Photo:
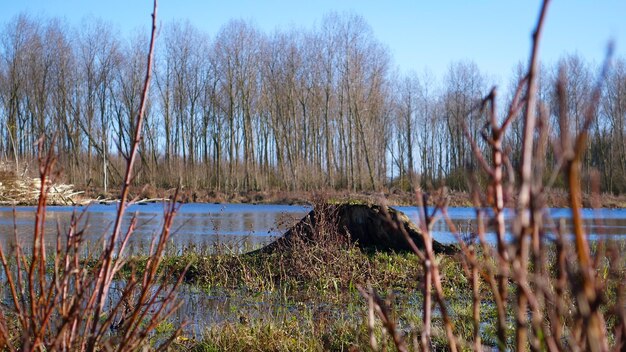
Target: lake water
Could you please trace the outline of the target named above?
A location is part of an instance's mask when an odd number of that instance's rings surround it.
[[[174,222],[171,250],[176,251],[194,247],[201,251],[211,252],[216,244],[225,243],[239,251],[245,251],[257,248],[271,241],[302,218],[311,208],[307,206],[230,204],[185,204],[180,206]],[[281,294],[259,293],[222,291],[215,289],[208,292],[196,287],[184,285],[178,294],[183,304],[173,317],[174,321],[187,321],[186,334],[198,336],[208,327],[223,321],[237,322],[240,316],[261,317],[268,315],[278,320],[306,314],[303,309],[330,309],[322,303],[311,302],[302,304],[292,298],[286,300]],[[117,209],[117,205],[94,204],[87,207],[48,207],[46,229],[48,243],[53,244],[58,228],[63,233],[67,231],[72,215],[82,214],[79,227],[84,227],[88,240],[95,241],[110,233]],[[145,205],[131,205],[126,213],[124,228],[128,226],[133,216],[137,218],[137,227],[131,242],[131,251],[139,253],[146,251],[155,235],[160,232],[165,208],[163,204],[154,203]],[[32,237],[35,207],[0,207],[0,243],[6,245],[14,242],[16,228],[18,238],[26,248]],[[610,209],[592,210],[585,209],[583,215],[591,239],[607,238],[626,239],[626,210],[614,210]],[[451,219],[463,234],[475,230],[476,211],[472,208],[448,208]],[[435,223],[433,234],[436,240],[449,243],[457,241],[442,219]],[[570,220],[571,212],[567,209],[549,209],[546,215],[556,223],[561,219]],[[416,207],[395,207],[405,213],[415,222],[420,218]],[[488,233],[488,240],[494,241],[493,233]],[[505,216],[510,217],[514,214],[509,211]],[[361,312],[356,307],[352,312]],[[354,319],[363,319],[359,314]],[[355,305],[363,303],[356,300]]]
[[[174,221],[172,241],[174,250],[180,250],[191,247],[209,251],[217,244],[222,243],[240,251],[245,251],[257,248],[274,240],[312,209],[306,206],[232,204],[182,204],[179,209]],[[117,204],[93,204],[85,207],[49,207],[46,220],[46,234],[49,244],[54,243],[57,231],[66,232],[73,214],[82,216],[79,227],[84,228],[88,240],[95,241],[110,233],[117,209]],[[143,205],[136,204],[129,206],[122,229],[127,228],[132,217],[137,217],[137,227],[131,241],[131,250],[141,252],[147,249],[155,235],[161,231],[165,205],[157,202]],[[626,209],[584,209],[583,214],[591,239],[606,238],[626,238]],[[18,237],[26,247],[33,232],[35,207],[0,207],[0,243],[6,245],[14,242],[16,228]],[[463,235],[476,230],[475,225],[476,211],[472,208],[449,208],[448,212],[451,219],[457,226]],[[448,228],[445,221],[439,219],[433,229],[434,238],[439,241],[449,243],[456,242],[456,237]],[[546,215],[557,223],[559,219],[570,220],[571,212],[567,209],[549,209]],[[418,221],[419,217],[417,207],[395,207],[407,214],[413,221]],[[494,241],[493,233],[488,232],[488,240]],[[512,217],[514,212],[507,212],[506,217]]]

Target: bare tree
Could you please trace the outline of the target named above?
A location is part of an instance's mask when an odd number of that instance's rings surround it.
[[[461,170],[475,167],[471,150],[462,133],[465,128],[472,133],[472,138],[477,141],[478,134],[481,129],[480,116],[473,108],[481,98],[481,93],[484,89],[484,80],[475,63],[471,62],[458,62],[451,65],[446,76],[444,90],[445,118],[449,135],[448,158],[447,166],[449,174],[453,176]],[[457,188],[465,188],[464,179],[450,179],[450,186]]]
[[[359,15],[329,13],[316,28],[279,30],[267,36],[251,23],[236,19],[223,26],[213,39],[189,23],[177,22],[167,25],[162,33],[164,40],[157,48],[154,87],[149,93],[141,149],[136,182],[150,182],[166,187],[182,184],[194,188],[211,188],[229,192],[267,189],[308,190],[326,188],[374,191],[398,181],[404,188],[445,184],[457,189],[466,189],[465,171],[477,169],[471,146],[462,135],[465,127],[484,153],[486,146],[478,134],[485,133],[485,116],[475,109],[488,80],[472,61],[452,62],[445,76],[392,74],[389,52],[376,38],[371,28]],[[39,19],[21,15],[6,24],[0,34],[0,123],[3,127],[0,152],[4,159],[12,159],[18,170],[35,156],[34,142],[42,135],[58,134],[60,159],[70,182],[107,188],[122,180],[121,172],[138,105],[144,59],[136,49],[146,40],[136,36],[127,42],[107,23],[91,18],[84,20],[79,31],[58,20]],[[589,130],[592,141],[583,154],[583,177],[587,177],[597,169],[602,176],[602,190],[617,192],[626,191],[626,148],[624,144],[623,59],[603,87],[602,106]],[[568,79],[565,86],[572,133],[580,132],[583,104],[589,97],[592,65],[574,54],[560,60]],[[550,106],[550,126],[555,126],[560,107],[552,88],[557,76],[555,67],[542,68],[537,62],[537,99],[534,108]],[[522,119],[513,119],[509,136],[503,142],[513,167],[521,164],[524,133]],[[519,66],[511,74],[515,86],[524,76]],[[547,151],[546,162],[557,162],[557,152]],[[561,177],[553,185],[564,186]]]
[[[600,129],[604,131],[607,140],[604,144],[608,143],[608,155],[603,155],[604,159],[602,160],[605,164],[605,168],[602,174],[605,175],[604,182],[605,189],[610,192],[622,193],[626,191],[626,92],[626,62],[622,57],[614,63],[612,73],[608,78],[605,83],[603,96],[601,100],[601,115],[603,118],[598,124]]]

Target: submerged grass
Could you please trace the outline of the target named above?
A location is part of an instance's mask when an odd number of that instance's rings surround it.
[[[334,248],[318,243],[311,243],[292,251],[246,255],[220,253],[208,255],[185,250],[181,255],[166,256],[163,260],[161,270],[176,276],[184,272],[185,282],[200,287],[205,290],[220,289],[238,290],[243,288],[259,292],[294,292],[302,296],[324,297],[331,299],[340,299],[345,292],[357,293],[356,286],[369,283],[376,289],[393,288],[402,292],[416,290],[421,269],[417,257],[409,253],[366,252],[354,245],[348,244]],[[127,273],[133,267],[142,267],[150,258],[137,256],[131,259],[127,265]],[[446,262],[452,259],[442,257]]]
[[[237,300],[229,300],[223,311],[230,313],[210,325],[198,337],[189,332],[188,340],[175,343],[180,349],[194,348],[199,351],[248,350],[275,351],[361,350],[367,346],[370,338],[366,323],[367,307],[356,287],[369,285],[381,293],[397,311],[403,311],[408,314],[398,315],[409,334],[419,322],[419,315],[415,308],[420,300],[420,280],[421,270],[417,256],[407,253],[366,252],[353,244],[335,240],[330,236],[324,241],[297,244],[290,250],[268,254],[240,255],[225,249],[211,255],[186,250],[182,255],[165,256],[160,269],[174,277],[184,272],[186,284],[200,288],[208,295],[237,296]],[[450,268],[450,282],[458,282],[456,273],[462,269],[453,258],[442,256],[441,260]],[[127,266],[142,268],[149,257],[134,257]],[[382,329],[378,329],[377,338],[391,345]],[[271,305],[271,309],[257,309],[258,305]],[[464,289],[459,287],[451,290],[461,293]]]
[[[373,335],[378,347],[395,350],[394,342],[379,320],[369,327],[367,303],[356,288],[370,285],[384,300],[409,350],[419,350],[423,320],[422,267],[418,257],[409,253],[367,252],[351,244],[335,242],[303,244],[293,251],[269,254],[241,255],[225,252],[211,255],[202,255],[192,252],[163,258],[163,270],[174,274],[181,273],[189,265],[185,278],[187,284],[197,287],[209,295],[237,296],[237,300],[230,300],[224,310],[229,313],[206,325],[200,334],[187,333],[185,339],[177,341],[173,347],[180,350],[191,349],[197,351],[281,351],[370,350]],[[437,255],[448,313],[453,318],[455,335],[460,349],[472,349],[473,339],[472,286],[464,270],[462,255]],[[594,250],[602,259],[598,269],[598,276],[611,277],[603,299],[603,308],[612,306],[621,298],[620,283],[626,281],[626,258],[610,254],[626,251],[626,241],[597,244]],[[492,291],[486,283],[480,286],[481,306],[481,342],[484,347],[498,347],[498,338],[496,328],[498,315]],[[449,344],[441,315],[434,308],[431,347],[435,350],[446,349]],[[507,313],[507,336],[515,336],[515,311],[510,307]],[[607,329],[611,332],[620,321],[614,319],[607,321]],[[493,262],[491,257],[478,253],[478,259],[484,263]],[[508,289],[512,298],[515,291],[514,283],[510,281]],[[552,247],[546,252],[550,256],[556,256],[556,250]],[[136,257],[134,261],[141,262],[147,259]],[[257,308],[266,305],[272,306],[266,309]],[[565,309],[574,310],[573,306]]]

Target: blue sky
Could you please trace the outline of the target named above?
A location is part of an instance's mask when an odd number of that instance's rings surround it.
[[[159,4],[159,17],[164,24],[174,19],[187,20],[212,36],[229,20],[234,18],[250,20],[266,33],[295,26],[309,29],[320,23],[323,15],[331,11],[349,11],[363,16],[372,28],[377,39],[388,47],[395,63],[402,73],[411,70],[421,73],[427,68],[438,78],[442,78],[451,62],[468,59],[474,61],[482,71],[491,77],[489,81],[506,85],[514,65],[521,60],[526,64],[531,43],[531,32],[535,24],[540,5],[540,0],[411,1],[321,0],[256,0],[201,1],[183,0],[161,0]],[[616,56],[626,57],[626,0],[578,1],[556,0],[551,3],[540,53],[545,63],[552,63],[566,53],[576,53],[590,61],[598,63],[603,59],[608,41],[612,39],[616,46]],[[35,16],[60,17],[75,26],[88,16],[99,17],[112,24],[124,34],[139,30],[148,31],[151,9],[150,0],[119,0],[97,1],[73,0],[1,0],[0,23],[5,23],[16,14],[25,12]]]

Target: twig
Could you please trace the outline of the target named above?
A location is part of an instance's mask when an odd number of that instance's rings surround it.
[[[134,163],[139,145],[141,140],[141,134],[145,110],[147,105],[148,93],[152,74],[154,46],[156,35],[157,0],[154,0],[153,7],[151,34],[143,90],[140,102],[135,129],[135,134],[132,142],[131,151],[127,162],[127,166],[121,193],[120,202],[112,234],[107,247],[105,251],[112,253],[119,235],[123,218],[125,213],[132,175]],[[99,317],[101,312],[105,306],[105,302],[112,279],[112,257],[109,255],[104,258],[102,277],[99,282],[98,290],[98,304],[95,310],[92,318],[95,323]],[[94,348],[96,341],[92,338],[88,347],[90,350]],[[91,332],[92,334],[96,332],[96,324],[93,324]]]
[[[385,303],[371,287],[371,286],[366,290],[360,286],[356,286],[362,296],[373,303],[374,309],[386,330],[392,337],[394,344],[399,352],[407,352],[408,350],[405,341],[397,330],[395,321],[391,317],[389,309]]]

